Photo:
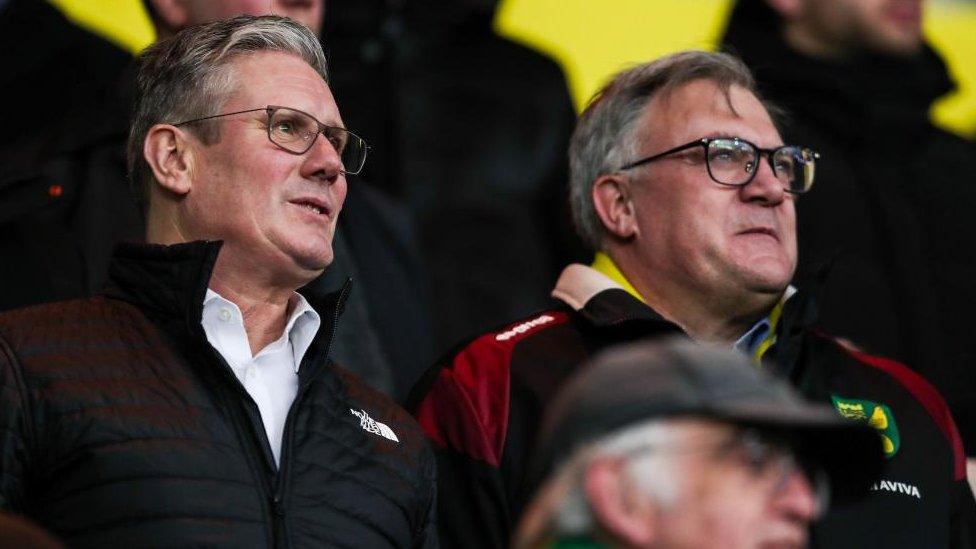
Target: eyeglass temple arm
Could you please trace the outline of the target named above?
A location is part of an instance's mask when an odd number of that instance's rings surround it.
[[[705,138],[690,143],[684,144],[660,153],[634,161],[621,167],[618,171],[625,171],[656,160],[669,155],[699,146],[707,147],[709,140]]]

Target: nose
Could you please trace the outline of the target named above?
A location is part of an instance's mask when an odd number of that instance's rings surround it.
[[[333,183],[342,173],[342,161],[338,152],[325,135],[319,134],[312,146],[304,155],[300,174],[307,179],[317,180],[326,183]]]
[[[770,205],[776,205],[780,203],[784,200],[786,193],[783,184],[776,176],[768,159],[765,155],[761,155],[757,160],[758,164],[757,171],[751,181],[747,184],[740,188],[742,200],[746,202],[751,202],[755,201]]]
[[[807,476],[802,471],[793,471],[787,479],[782,487],[777,493],[775,504],[776,509],[792,522],[799,523],[806,525],[816,519],[824,510],[820,506],[811,483]]]

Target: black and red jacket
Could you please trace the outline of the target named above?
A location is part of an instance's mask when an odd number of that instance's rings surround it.
[[[559,305],[466,342],[433,367],[415,388],[408,405],[434,444],[438,460],[440,538],[444,547],[505,547],[528,497],[527,463],[545,406],[562,384],[591,354],[614,344],[681,330],[596,270],[575,264],[564,271],[553,293]],[[976,545],[976,505],[965,478],[965,461],[961,443],[949,411],[935,388],[900,363],[866,354],[813,328],[810,301],[799,293],[788,300],[776,328],[777,343],[766,353],[767,367],[788,378],[810,399],[829,402],[845,415],[872,422],[889,438],[889,456],[882,476],[864,499],[833,512],[814,528],[812,540],[819,547],[970,547]]]

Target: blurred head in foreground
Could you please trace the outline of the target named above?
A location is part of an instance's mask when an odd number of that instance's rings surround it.
[[[825,511],[831,486],[845,487],[845,492],[834,494],[834,500],[845,500],[863,493],[881,468],[881,448],[877,437],[868,427],[847,422],[826,406],[806,402],[784,384],[756,370],[746,358],[733,351],[702,346],[681,338],[619,347],[597,357],[564,387],[549,409],[541,433],[534,476],[541,481],[515,536],[515,548],[546,547],[569,540],[619,547],[673,548],[678,547],[806,547],[809,524]]]

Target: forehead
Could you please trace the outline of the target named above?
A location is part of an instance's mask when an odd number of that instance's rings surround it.
[[[330,88],[313,67],[298,57],[287,53],[271,51],[265,51],[237,56],[228,63],[229,73],[234,83],[233,90],[228,97],[224,107],[226,111],[241,110],[273,105],[291,107],[307,112],[326,124],[341,125],[341,118]]]
[[[694,80],[675,89],[667,94],[655,96],[648,104],[642,116],[642,135],[660,147],[674,146],[703,137],[714,136],[734,136],[741,137],[764,147],[782,145],[782,140],[767,110],[755,95],[741,86],[731,85],[727,94],[714,82],[707,80]]]

